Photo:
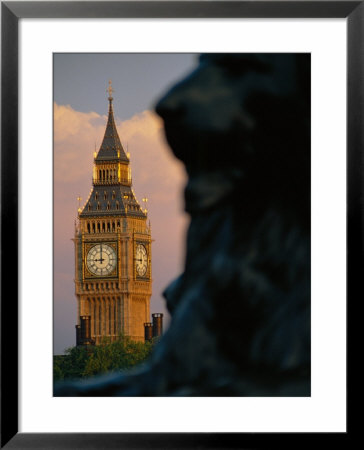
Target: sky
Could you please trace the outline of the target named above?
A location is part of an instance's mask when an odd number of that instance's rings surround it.
[[[165,315],[164,327],[168,326],[169,319],[162,293],[165,287],[183,271],[185,235],[189,217],[183,211],[183,189],[186,182],[186,177],[183,165],[174,157],[165,140],[162,120],[152,111],[156,102],[168,89],[192,70],[197,65],[197,55],[185,54],[54,54],[54,354],[62,354],[66,348],[75,345],[75,326],[77,319],[77,303],[74,291],[74,226],[79,204],[77,197],[81,197],[81,207],[86,202],[92,187],[93,152],[99,150],[105,130],[108,109],[107,90],[108,80],[112,79],[114,116],[122,144],[130,153],[134,193],[142,206],[142,197],[148,197],[148,215],[152,228],[152,275],[153,281],[150,313],[161,312]]]

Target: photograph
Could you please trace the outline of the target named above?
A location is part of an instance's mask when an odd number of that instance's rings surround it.
[[[152,109],[159,94],[196,64],[198,55],[148,54],[54,54],[54,325],[55,380],[73,377],[83,377],[111,370],[127,369],[144,360],[169,323],[169,316],[162,293],[167,284],[182,271],[183,244],[187,219],[181,195],[186,179],[185,171],[181,162],[172,155],[163,135],[163,122]],[[99,347],[110,346],[109,360],[100,360]]]
[[[54,56],[54,396],[310,396],[310,128],[311,89],[310,54],[272,53],[162,54],[60,54]]]

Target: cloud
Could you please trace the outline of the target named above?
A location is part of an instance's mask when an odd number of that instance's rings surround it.
[[[134,190],[142,196],[147,195],[150,201],[169,204],[172,196],[182,189],[185,182],[185,174],[182,164],[173,156],[171,151],[165,143],[163,132],[163,121],[151,111],[144,111],[128,120],[117,124],[123,144],[127,147],[131,155],[131,162]]]
[[[86,113],[78,112],[68,105],[57,105],[55,102],[54,107],[54,173],[55,181],[64,182],[76,182],[81,178],[87,176],[95,149],[95,143],[103,135],[105,118],[94,112]]]

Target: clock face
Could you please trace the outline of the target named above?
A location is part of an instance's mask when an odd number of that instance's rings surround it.
[[[145,276],[147,271],[148,265],[148,258],[147,251],[144,245],[140,244],[138,244],[136,248],[136,270],[138,275],[141,276]]]
[[[93,274],[97,276],[104,276],[108,275],[115,269],[117,260],[116,255],[115,249],[109,245],[100,243],[95,245],[91,247],[87,254],[87,267],[89,271]]]

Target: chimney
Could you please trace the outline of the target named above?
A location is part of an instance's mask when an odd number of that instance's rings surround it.
[[[153,336],[153,324],[150,322],[146,322],[148,323],[144,323],[145,338],[145,342],[152,340]]]
[[[79,346],[81,343],[81,326],[79,325],[75,325],[76,333],[76,346]]]
[[[162,335],[163,331],[163,314],[161,313],[154,313],[153,315],[152,313],[153,323],[153,337],[159,337]]]
[[[91,338],[91,316],[80,316],[80,323],[79,327],[80,329],[79,334],[80,336],[79,341],[79,345],[89,345],[94,344],[94,342]]]

